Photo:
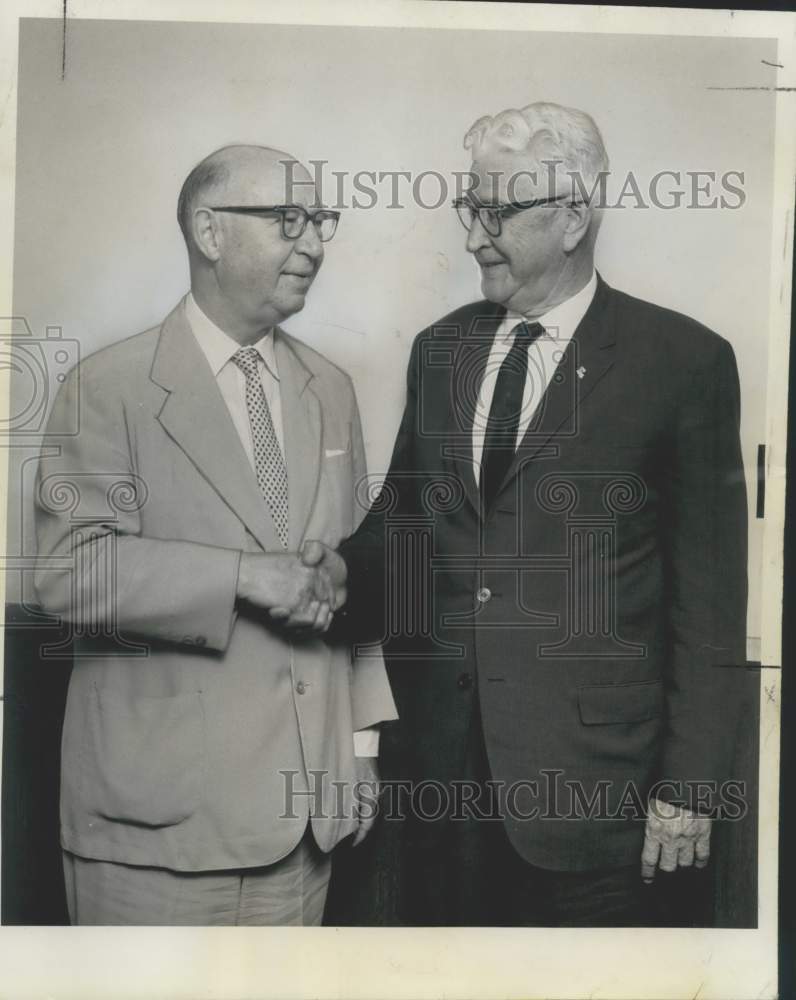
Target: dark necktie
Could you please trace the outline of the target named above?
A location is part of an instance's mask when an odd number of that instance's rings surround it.
[[[480,485],[484,512],[489,512],[514,457],[528,366],[528,353],[531,343],[544,333],[544,326],[523,322],[514,327],[515,340],[498,373],[488,420],[481,463]]]

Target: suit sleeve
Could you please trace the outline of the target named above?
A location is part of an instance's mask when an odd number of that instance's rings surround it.
[[[187,541],[143,537],[140,516],[149,491],[158,487],[138,476],[122,403],[102,378],[73,369],[54,402],[38,470],[34,500],[38,555],[34,584],[43,608],[91,634],[108,635],[130,633],[146,639],[192,644],[225,650],[232,630],[240,552]],[[74,435],[61,433],[80,400],[80,431]]]
[[[417,418],[419,336],[413,347],[407,373],[407,397],[388,472],[380,491],[355,533],[341,543],[340,551],[348,567],[348,596],[345,626],[347,632],[359,641],[380,640],[387,634],[387,605],[392,589],[390,578],[391,566],[386,558],[387,530],[387,516],[399,512],[412,513],[416,506],[416,465],[414,452]]]
[[[703,805],[695,797],[694,782],[720,782],[729,779],[746,678],[747,542],[747,498],[739,434],[740,394],[735,358],[729,343],[716,339],[713,359],[694,372],[679,412],[669,472],[666,559],[669,618],[669,658],[666,682],[666,731],[661,771],[663,780],[684,787],[682,796],[666,790],[660,795],[700,811]]]

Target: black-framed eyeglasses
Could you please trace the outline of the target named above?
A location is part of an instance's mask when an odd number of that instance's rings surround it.
[[[452,203],[465,229],[470,231],[477,217],[488,234],[494,237],[500,237],[502,230],[502,220],[528,209],[558,201],[565,200],[565,196],[553,196],[545,198],[505,203],[497,205],[482,205],[464,197],[455,199]]]
[[[312,212],[299,205],[243,206],[231,206],[208,206],[213,211],[264,217],[280,217],[282,237],[291,240],[298,239],[305,232],[308,222],[312,223],[321,242],[328,242],[335,234],[341,212],[328,209],[322,209]]]

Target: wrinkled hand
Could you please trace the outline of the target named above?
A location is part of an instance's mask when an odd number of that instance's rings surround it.
[[[308,540],[304,545],[300,554],[303,565],[307,567],[315,567],[325,588],[324,596],[333,612],[338,610],[344,605],[347,595],[346,589],[347,569],[345,562],[339,554],[318,540]]]
[[[644,844],[641,857],[641,875],[646,884],[653,881],[657,867],[664,871],[673,872],[678,866],[703,868],[707,865],[710,853],[711,820],[678,806],[652,798],[646,823]]]
[[[351,846],[356,846],[364,840],[374,825],[378,811],[377,803],[379,791],[379,783],[380,779],[376,757],[355,757],[356,783],[354,791],[358,826]]]
[[[267,611],[271,618],[292,629],[321,633],[326,631],[331,623],[332,613],[329,597],[329,583],[314,567],[305,565],[297,554],[262,554],[242,553],[240,564],[237,595],[240,599],[257,608]]]

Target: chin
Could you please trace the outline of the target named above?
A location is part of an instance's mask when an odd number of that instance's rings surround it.
[[[303,309],[305,305],[306,297],[304,294],[297,294],[290,297],[284,304],[284,309],[291,315]]]
[[[488,300],[498,304],[506,304],[508,300],[512,295],[512,291],[506,288],[503,281],[491,279],[486,276],[482,276],[481,288],[483,296]]]

